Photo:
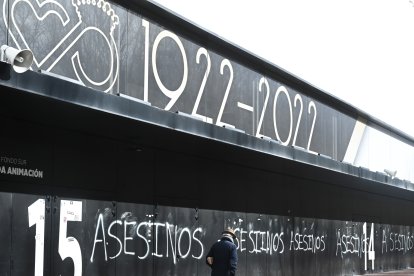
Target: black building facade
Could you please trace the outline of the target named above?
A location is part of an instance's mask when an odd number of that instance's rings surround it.
[[[3,125],[0,140],[0,196],[1,218],[0,235],[3,245],[0,254],[0,275],[209,275],[209,269],[204,259],[210,246],[228,225],[236,230],[239,259],[238,275],[356,275],[411,267],[414,260],[413,221],[410,211],[414,206],[412,170],[398,166],[398,179],[368,166],[373,163],[386,169],[397,158],[409,162],[414,155],[412,138],[339,100],[281,69],[201,29],[150,1],[43,1],[3,0],[0,42],[19,49],[30,49],[35,57],[30,71],[18,75],[8,63],[0,63],[0,119]],[[386,147],[397,150],[383,152],[384,160],[378,159],[374,141],[388,141]]]

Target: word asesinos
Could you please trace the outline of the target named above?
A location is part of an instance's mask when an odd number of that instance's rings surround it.
[[[236,228],[235,231],[236,237],[235,242],[237,249],[243,252],[247,250],[250,253],[258,254],[259,253],[264,253],[272,255],[274,251],[274,253],[283,253],[285,248],[283,240],[284,232],[278,233],[272,233],[269,231],[256,231],[254,230],[246,231],[242,228]],[[248,248],[246,244],[250,244],[252,246]]]
[[[390,232],[388,236],[385,230],[383,230],[382,241],[382,253],[390,251],[390,252],[397,251],[403,251],[404,253],[413,249],[414,247],[414,236],[409,233],[407,235],[398,233]]]
[[[344,229],[346,233],[341,233],[341,229],[337,229],[336,244],[336,256],[340,255],[342,257],[347,254],[355,254],[359,256],[357,257],[362,257],[370,248],[367,249],[367,246],[373,248],[374,237],[373,235],[367,236],[366,226],[364,223],[363,232],[361,233],[350,233],[353,227],[348,227]]]
[[[357,233],[352,234],[348,234],[352,228],[354,227],[346,227],[345,230],[347,234],[343,233],[341,235],[341,229],[337,229],[337,235],[336,256],[338,256],[338,250],[340,253],[342,259],[345,254],[356,254],[360,257],[364,257],[365,264],[364,266],[366,271],[368,268],[368,260],[371,261],[372,270],[374,270],[375,257],[374,242],[374,225],[372,222],[371,225],[370,234],[367,229],[367,223],[363,223],[362,235],[358,235]]]
[[[140,222],[136,221],[119,220],[113,221],[105,230],[104,221],[104,215],[100,214],[97,221],[93,246],[90,262],[94,261],[95,250],[99,249],[104,250],[105,260],[118,258],[122,253],[126,255],[136,255],[138,259],[142,260],[152,256],[160,258],[167,258],[171,256],[175,265],[178,258],[183,259],[190,257],[196,259],[201,259],[204,253],[204,246],[200,239],[200,235],[203,231],[202,228],[191,229],[186,227],[182,228],[167,222],[164,223],[148,221],[144,221]],[[134,241],[143,245],[143,253],[138,253],[127,248],[132,248]],[[118,250],[113,255],[109,256],[107,248],[111,243],[115,243]],[[116,227],[122,227],[123,231],[122,236],[116,234]],[[165,241],[165,244],[160,244],[160,240]],[[154,245],[150,245],[153,241]],[[153,235],[150,233],[154,231]]]
[[[325,238],[327,238],[323,235],[319,236],[315,236],[312,234],[307,234],[309,235],[298,233],[299,232],[293,233],[295,232],[291,231],[290,250],[301,251],[312,251],[312,253],[316,253],[318,251],[322,252],[326,249]]]
[[[364,238],[357,234],[341,234],[339,228],[337,234],[336,256],[338,256],[338,252],[342,258],[344,256],[342,255],[351,254],[356,254],[360,257],[361,257],[361,253],[363,253],[363,243],[365,243],[367,238],[364,239]]]

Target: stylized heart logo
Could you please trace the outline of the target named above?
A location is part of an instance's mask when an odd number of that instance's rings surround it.
[[[54,53],[59,46],[65,41],[65,37],[81,23],[75,9],[67,9],[61,4],[52,0],[47,0],[40,3],[39,0],[15,0],[10,7],[10,20],[11,18],[10,34],[18,47],[30,49],[34,54],[34,63],[38,68],[43,67],[45,63]],[[56,28],[49,28],[54,25]]]
[[[61,4],[53,0],[46,0],[42,2],[38,0],[16,0],[11,4],[10,11],[11,24],[9,31],[11,37],[19,48],[29,48],[34,54],[34,63],[37,67],[50,72],[60,61],[66,60],[63,66],[67,69],[64,74],[68,74],[76,80],[85,85],[109,92],[117,80],[119,71],[119,54],[116,40],[114,36],[119,25],[119,18],[109,3],[103,0],[72,0],[70,6],[66,8]],[[73,68],[73,72],[68,72],[67,61],[64,56],[71,57],[70,62]],[[93,45],[88,42],[92,41],[100,47],[99,53],[92,47],[83,47],[87,45]],[[84,66],[92,63],[99,65],[87,68]],[[3,4],[3,14],[5,19],[6,5]]]

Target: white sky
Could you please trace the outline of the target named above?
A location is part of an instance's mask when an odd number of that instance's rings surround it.
[[[200,26],[232,42],[294,74],[302,79],[414,137],[414,0],[348,0],[344,1],[332,0],[259,0],[252,1],[238,0],[154,0],[163,6],[179,14]]]

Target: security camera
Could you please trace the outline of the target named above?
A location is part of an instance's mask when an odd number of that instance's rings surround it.
[[[1,60],[6,62],[12,65],[13,70],[17,73],[21,73],[25,72],[31,67],[33,60],[33,54],[30,50],[26,49],[20,50],[6,45],[2,45],[0,49],[1,53]]]
[[[395,170],[384,169],[384,172],[393,179],[396,175],[397,171]]]

